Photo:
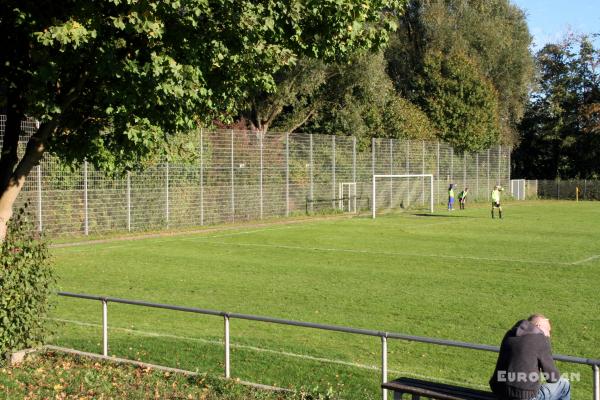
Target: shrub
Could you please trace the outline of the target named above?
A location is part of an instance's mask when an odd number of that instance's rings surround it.
[[[53,289],[55,281],[54,275],[49,263],[49,254],[47,242],[37,234],[27,212],[27,204],[9,220],[6,239],[1,243],[0,262],[0,355],[2,356],[11,351],[37,345],[43,340],[45,333],[45,317],[49,309],[49,296]]]

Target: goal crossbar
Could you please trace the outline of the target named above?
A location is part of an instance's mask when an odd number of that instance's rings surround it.
[[[375,219],[376,215],[376,187],[378,178],[430,178],[430,212],[433,213],[434,209],[433,174],[398,174],[400,175],[392,174],[374,174],[372,177],[372,199],[371,203],[372,213],[372,218]]]

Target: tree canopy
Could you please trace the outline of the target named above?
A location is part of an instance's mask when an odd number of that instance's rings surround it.
[[[440,67],[453,65],[462,70],[461,74],[468,74],[470,85],[477,85],[479,95],[489,99],[484,102],[465,98],[460,85],[448,85],[449,71],[440,70],[435,74],[446,77],[446,84],[434,90],[444,92],[446,97],[456,100],[462,97],[465,110],[474,107],[469,113],[476,118],[472,121],[465,121],[461,131],[447,129],[459,126],[451,120],[447,120],[439,114],[429,116],[438,127],[440,137],[464,149],[477,150],[496,142],[511,144],[516,142],[516,127],[522,116],[534,74],[533,58],[529,50],[531,39],[523,12],[507,0],[411,0],[399,20],[399,28],[393,36],[386,54],[390,64],[389,71],[400,94],[421,107],[428,108],[430,85],[423,85],[423,81],[432,78],[432,61]],[[485,119],[487,124],[496,124],[485,139],[480,132],[472,131],[486,112],[484,103],[490,101],[494,108],[488,110],[489,114]],[[447,117],[452,119],[452,113],[448,112]]]
[[[538,179],[572,178],[600,178],[600,85],[600,74],[598,67],[600,60],[600,50],[595,48],[588,37],[567,37],[563,43],[548,44],[537,53],[537,61],[540,69],[537,89],[533,92],[524,118],[520,126],[521,141],[513,156],[513,174],[520,177]]]

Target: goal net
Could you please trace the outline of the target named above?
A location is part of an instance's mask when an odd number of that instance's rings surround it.
[[[425,209],[430,212],[434,212],[434,199],[433,178],[433,174],[415,174],[395,175],[377,174],[372,176],[372,194],[371,199],[372,218],[375,218],[377,213],[386,210],[413,209]]]

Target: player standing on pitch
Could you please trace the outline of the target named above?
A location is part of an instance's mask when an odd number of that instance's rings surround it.
[[[493,220],[494,216],[494,208],[498,208],[499,218],[502,219],[502,210],[500,200],[500,192],[504,190],[503,189],[500,185],[496,185],[491,193],[492,202],[491,215]]]
[[[464,210],[465,208],[466,200],[468,193],[469,188],[465,188],[464,190],[460,192],[458,197],[459,201],[459,206],[461,210]]]

